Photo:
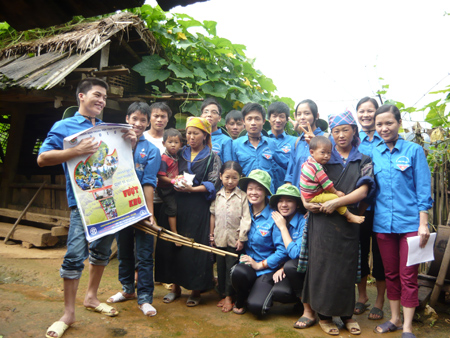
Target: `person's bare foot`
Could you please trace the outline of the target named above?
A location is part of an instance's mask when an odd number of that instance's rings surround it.
[[[227,296],[224,300],[224,303],[222,307],[222,312],[226,313],[231,311],[233,308],[233,303],[231,297]]]
[[[97,299],[99,298],[88,297],[90,296],[86,295],[83,304],[86,308],[90,308],[94,309],[98,307],[99,306],[101,302]],[[111,308],[113,309],[109,312],[112,314],[116,313],[118,311],[114,308]]]
[[[344,216],[346,217],[348,222],[351,223],[362,224],[364,222],[365,218],[365,216],[358,216],[351,213],[347,211],[347,212]]]
[[[223,306],[225,302],[225,298],[221,299],[217,304],[217,307],[223,307]]]

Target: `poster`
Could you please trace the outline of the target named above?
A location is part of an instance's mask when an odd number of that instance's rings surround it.
[[[121,124],[103,123],[79,133],[64,138],[64,149],[75,147],[85,138],[94,137],[99,146],[97,152],[91,155],[83,155],[72,159],[67,162],[71,183],[85,229],[86,238],[90,242],[106,235],[112,234],[124,228],[150,216],[145,200],[142,188],[135,172],[131,144],[123,139],[121,130],[125,128],[129,129],[132,126]]]

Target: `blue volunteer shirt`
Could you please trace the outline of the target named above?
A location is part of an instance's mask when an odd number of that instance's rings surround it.
[[[212,149],[220,158],[223,164],[224,163],[231,160],[232,160],[232,142],[233,140],[228,136],[224,134],[220,128],[219,129],[212,133],[211,135]]]
[[[271,191],[274,192],[274,181],[273,172],[274,164],[277,163],[280,167],[285,168],[287,167],[287,163],[276,151],[277,148],[275,142],[271,139],[265,136],[261,136],[261,140],[256,148],[251,144],[247,134],[233,141],[233,145],[232,160],[238,162],[241,166],[243,170],[243,173],[246,177],[252,170],[259,169],[263,170],[269,173],[272,179],[271,186]]]
[[[295,143],[297,138],[293,136],[289,135],[285,132],[284,132],[277,137],[269,130],[269,138],[275,142],[276,146],[276,152],[285,163],[288,163],[289,159],[290,159],[291,153],[294,149]],[[273,169],[274,189],[275,192],[280,186],[284,184],[287,168],[283,168],[276,163],[275,164]]]
[[[370,141],[368,135],[363,131],[359,131],[359,135],[361,142],[358,148],[359,152],[363,154],[371,157],[373,155],[371,155],[373,150],[379,143],[383,141],[379,134],[375,131],[373,136],[372,141]]]
[[[284,246],[287,256],[291,259],[298,259],[301,249],[303,230],[304,232],[305,219],[303,214],[296,212],[296,213],[289,223],[288,230],[292,240],[292,242],[288,244],[287,250],[285,244]],[[275,224],[274,231],[277,236],[281,236],[281,232]]]
[[[422,147],[417,144],[399,138],[391,152],[384,142],[375,147],[372,153],[372,158],[374,165],[374,172],[377,185],[373,231],[379,233],[405,233],[414,232],[418,230],[420,220],[419,211],[426,211],[432,207],[433,201],[431,197],[431,176],[427,161]]]
[[[266,259],[268,267],[267,269],[256,271],[257,276],[276,271],[282,263],[284,263],[287,259],[287,255],[280,232],[274,231],[277,227],[271,216],[273,211],[268,204],[257,217],[254,217],[251,206],[249,203],[252,222],[250,230],[248,234],[248,240],[244,246],[245,253],[251,257],[257,262],[260,262]]]
[[[77,111],[74,116],[63,120],[57,121],[52,127],[42,145],[39,151],[39,155],[47,151],[54,150],[63,150],[63,139],[66,137],[93,127],[92,123],[82,116]],[[74,207],[77,205],[70,181],[70,177],[67,169],[67,165],[64,161],[62,164],[66,180],[66,193],[69,207]],[[95,121],[95,125],[102,123],[102,121],[96,118]]]
[[[156,146],[149,141],[142,135],[139,139],[137,143],[136,148],[134,152],[134,158],[135,170],[138,178],[142,186],[146,185],[146,184],[150,185],[154,188],[156,188],[157,180],[157,173],[159,170],[161,162],[161,158],[160,151]]]
[[[293,149],[292,149],[288,165],[286,175],[284,179],[285,182],[290,182],[293,186],[299,187],[300,180],[301,168],[302,164],[307,160],[310,155],[309,150],[309,146],[305,139],[304,135],[302,134],[295,148],[295,140]],[[314,131],[314,135],[323,135],[324,133],[321,129],[317,127]]]

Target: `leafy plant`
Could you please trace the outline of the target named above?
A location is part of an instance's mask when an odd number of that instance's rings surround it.
[[[281,98],[273,94],[276,88],[272,80],[254,68],[254,59],[247,58],[244,52],[246,48],[243,44],[234,44],[229,40],[216,35],[216,22],[206,20],[201,22],[185,14],[172,14],[163,12],[159,6],[155,7],[145,5],[139,8],[131,10],[145,21],[164,52],[160,55],[145,56],[141,63],[137,64],[133,69],[145,77],[146,83],[152,83],[152,88],[158,93],[184,94],[188,97],[195,92],[201,97],[213,96],[219,101],[225,111],[242,108],[246,103],[257,102],[267,107],[273,101],[280,100],[288,104],[292,110],[295,102],[289,98]],[[201,101],[185,101],[181,107],[182,111],[198,116],[200,112]]]

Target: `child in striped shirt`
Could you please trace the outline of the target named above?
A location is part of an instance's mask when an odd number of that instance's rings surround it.
[[[341,197],[346,195],[342,192],[336,190],[333,183],[326,174],[322,166],[328,162],[331,156],[332,150],[332,144],[330,140],[323,136],[316,136],[311,139],[309,147],[311,156],[308,159],[302,166],[301,172],[300,183],[301,194],[307,202],[317,203],[321,203]],[[336,209],[340,214],[346,217],[348,222],[360,224],[364,222],[364,216],[358,216],[351,213],[345,205]]]

